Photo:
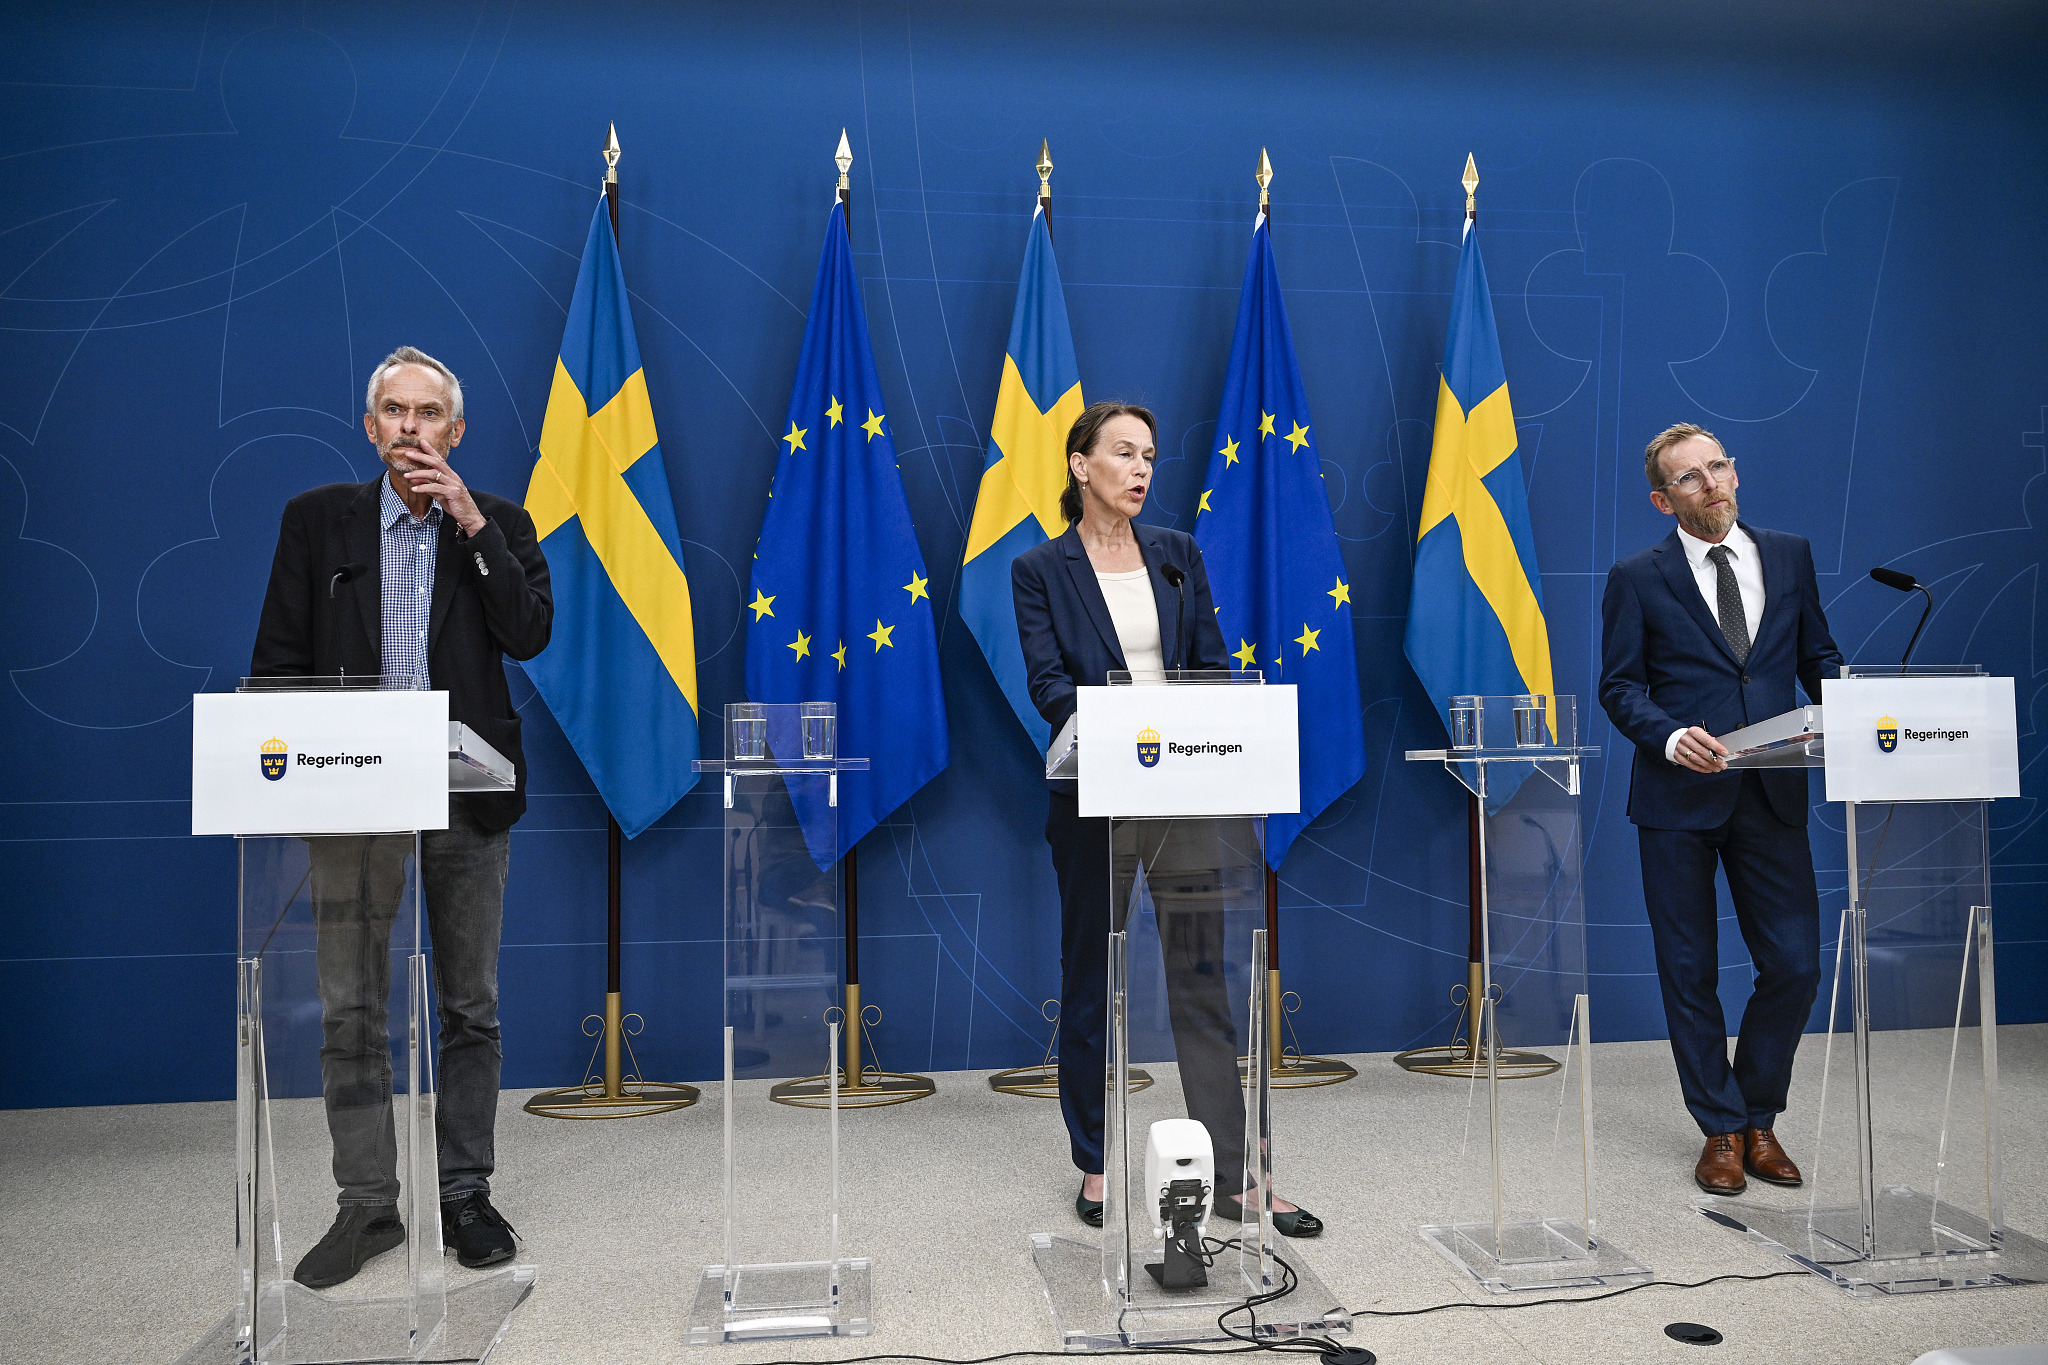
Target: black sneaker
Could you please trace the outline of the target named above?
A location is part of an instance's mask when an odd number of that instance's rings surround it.
[[[440,1205],[444,1246],[454,1251],[460,1264],[468,1268],[480,1268],[510,1259],[515,1253],[515,1229],[491,1204],[486,1193],[479,1191],[445,1201]]]
[[[312,1289],[325,1289],[352,1279],[369,1259],[403,1244],[405,1232],[394,1205],[343,1205],[328,1232],[297,1264],[293,1277],[297,1282]]]

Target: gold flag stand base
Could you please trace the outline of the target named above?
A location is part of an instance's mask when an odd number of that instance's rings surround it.
[[[1268,1086],[1277,1089],[1308,1088],[1342,1083],[1357,1076],[1356,1068],[1338,1059],[1302,1054],[1291,1018],[1302,1007],[1299,994],[1282,990],[1278,968],[1268,970],[1269,1019]],[[1248,1087],[1253,1084],[1248,1058],[1239,1057],[1240,1081]],[[1283,1022],[1293,1048],[1283,1045],[1281,1037]]]
[[[1403,1051],[1394,1057],[1395,1064],[1412,1072],[1470,1079],[1496,1073],[1501,1079],[1528,1079],[1555,1074],[1563,1064],[1544,1054],[1495,1046],[1490,1049],[1475,1041],[1480,1030],[1474,1025],[1472,1003],[1484,995],[1482,964],[1475,962],[1468,965],[1468,982],[1453,986],[1449,997],[1460,1009],[1450,1044]],[[1493,999],[1500,998],[1497,987]]]
[[[772,1086],[768,1095],[772,1101],[797,1107],[830,1108],[835,1088],[839,1108],[875,1108],[927,1098],[937,1092],[936,1083],[929,1077],[905,1073],[890,1073],[862,1063],[863,1044],[870,1056],[875,1054],[868,1031],[882,1020],[881,1010],[873,1004],[862,1008],[858,983],[847,983],[844,1010],[827,1010],[827,1023],[833,1014],[859,1021],[859,1028],[844,1028],[845,1056],[844,1065],[830,1073],[786,1080]]]
[[[663,1113],[693,1105],[701,1097],[698,1088],[685,1084],[642,1080],[629,1038],[645,1029],[643,1016],[623,1013],[619,992],[606,994],[604,1015],[587,1015],[582,1024],[584,1034],[598,1039],[587,1064],[585,1080],[579,1085],[544,1091],[532,1097],[524,1106],[526,1112],[545,1117],[569,1119],[612,1119]]]
[[[1048,1000],[1041,1006],[1042,1017],[1055,1026],[1053,1037],[1049,1038],[1044,1058],[1040,1064],[1003,1070],[994,1073],[987,1079],[991,1089],[996,1092],[1034,1098],[1058,1099],[1057,1025],[1059,1017],[1057,1000]],[[1134,1094],[1149,1088],[1154,1082],[1150,1074],[1141,1068],[1132,1067],[1127,1070],[1127,1093]]]

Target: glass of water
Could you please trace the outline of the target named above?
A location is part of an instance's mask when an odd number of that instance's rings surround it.
[[[1482,698],[1475,696],[1455,696],[1450,699],[1448,712],[1449,722],[1450,747],[1454,749],[1475,749],[1481,746],[1481,722],[1483,710]]]
[[[1513,705],[1517,747],[1543,747],[1550,741],[1547,719],[1547,695],[1521,695],[1515,697]]]
[[[801,704],[801,722],[803,757],[807,760],[825,760],[836,756],[836,704],[831,702],[806,702]]]
[[[732,703],[727,706],[727,761],[764,761],[766,757],[767,721],[766,707],[763,703]]]

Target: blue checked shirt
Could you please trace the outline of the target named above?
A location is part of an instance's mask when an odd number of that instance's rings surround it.
[[[417,676],[421,688],[431,687],[428,658],[428,638],[434,574],[443,511],[438,504],[431,505],[425,519],[413,517],[387,477],[380,482],[382,671],[385,677]]]

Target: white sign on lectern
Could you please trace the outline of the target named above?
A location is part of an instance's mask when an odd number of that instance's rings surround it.
[[[364,691],[201,693],[193,698],[192,832],[196,835],[365,833],[448,829],[449,757],[448,694],[444,691]]]
[[[1078,779],[1078,809],[1080,816],[1159,817],[1292,813],[1300,811],[1297,688],[1291,685],[1139,685],[1078,688],[1074,738],[1086,748]]]
[[[1867,675],[1823,680],[1826,744],[1826,800],[1857,802],[1987,800],[2020,795],[2014,683],[2010,677]]]

